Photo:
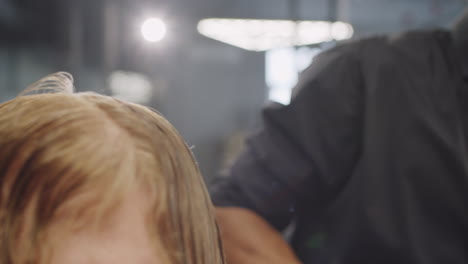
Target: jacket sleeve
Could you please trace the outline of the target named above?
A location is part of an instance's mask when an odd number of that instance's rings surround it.
[[[361,74],[355,48],[345,45],[330,50],[317,56],[312,64],[302,73],[289,106],[270,105],[263,110],[263,127],[248,139],[246,149],[228,171],[226,176],[219,178],[209,187],[215,206],[231,206],[247,208],[259,214],[279,230],[284,229],[297,211],[295,206],[299,203],[315,204],[332,198],[346,182],[358,158],[361,141],[362,115],[363,102]]]

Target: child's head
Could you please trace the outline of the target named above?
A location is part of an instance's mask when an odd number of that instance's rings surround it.
[[[71,93],[65,91],[72,85],[68,75],[60,73],[48,77],[34,86],[52,85],[64,91],[60,92],[22,96],[0,105],[0,263],[24,264],[35,263],[80,263],[191,264],[208,264],[222,263],[222,254],[211,203],[200,174],[189,149],[172,125],[160,115],[142,106],[91,93]]]

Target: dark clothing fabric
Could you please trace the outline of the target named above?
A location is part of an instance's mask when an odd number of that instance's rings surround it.
[[[322,53],[302,75],[291,103],[287,106],[270,106],[263,111],[264,127],[249,139],[247,148],[229,171],[227,177],[222,177],[210,188],[215,205],[244,207],[257,212],[280,231],[294,220],[296,226],[291,243],[299,258],[306,264],[365,264],[369,263],[428,264],[468,263],[468,88],[463,75],[462,65],[450,33],[445,31],[421,31],[392,36],[374,37],[344,44]]]

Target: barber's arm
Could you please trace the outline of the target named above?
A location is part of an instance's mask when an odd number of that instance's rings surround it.
[[[255,213],[247,209],[232,207],[217,207],[216,212],[221,231],[221,234],[224,246],[227,263],[236,264],[299,264],[300,262],[286,241],[284,241],[280,233],[273,228],[269,223]]]
[[[291,222],[295,217],[316,212],[323,202],[331,198],[354,166],[354,159],[358,156],[360,141],[362,94],[361,75],[353,55],[345,47],[334,49],[318,56],[313,63],[302,75],[290,106],[272,105],[263,110],[263,127],[250,137],[243,152],[224,177],[221,177],[209,187],[216,209],[228,264],[291,264],[300,263],[299,259],[280,234]]]

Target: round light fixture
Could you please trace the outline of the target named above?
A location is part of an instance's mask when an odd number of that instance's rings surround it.
[[[144,39],[150,42],[158,42],[162,40],[165,37],[166,33],[166,26],[164,22],[160,19],[156,18],[150,18],[145,21],[144,22],[141,27],[141,32]]]

